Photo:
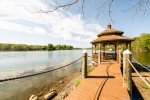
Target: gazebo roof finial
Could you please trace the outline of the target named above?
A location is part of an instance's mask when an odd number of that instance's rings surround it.
[[[111,29],[111,25],[110,22],[107,26],[108,29]]]

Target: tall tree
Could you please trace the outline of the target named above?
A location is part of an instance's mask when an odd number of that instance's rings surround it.
[[[143,33],[138,37],[133,38],[134,40],[132,43],[132,47],[133,49],[138,51],[141,50],[150,50],[150,33]]]
[[[47,50],[50,51],[54,50],[54,48],[53,44],[48,44]]]

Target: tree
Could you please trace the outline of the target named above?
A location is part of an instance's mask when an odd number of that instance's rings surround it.
[[[68,50],[72,50],[73,48],[74,47],[70,45],[65,48]]]
[[[143,33],[139,36],[141,37],[137,37],[133,38],[134,40],[132,43],[132,49],[137,51],[146,50],[150,50],[150,33]]]
[[[61,50],[61,48],[62,48],[60,44],[56,45],[55,46],[56,51],[57,50]]]
[[[54,48],[53,44],[48,44],[47,50],[50,51],[54,50]]]
[[[150,50],[150,34],[142,33],[140,37],[141,37],[141,46],[145,49]]]
[[[11,51],[12,49],[12,44],[4,44],[1,46],[1,50],[4,51]]]

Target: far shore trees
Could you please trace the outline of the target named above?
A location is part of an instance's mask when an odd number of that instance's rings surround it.
[[[70,50],[74,49],[74,47],[70,45],[59,45],[61,44],[57,45],[49,44],[46,46],[37,45],[33,45],[19,44],[14,44],[4,43],[0,43],[0,51],[44,51],[49,50],[47,51],[58,50]]]
[[[144,50],[149,51],[150,51],[150,33],[143,33],[138,37],[133,38],[134,40],[132,43],[133,50],[138,51],[146,51]]]
[[[53,46],[52,44],[48,44],[48,50],[47,48],[48,51],[55,50],[70,50],[74,49],[74,47],[70,45],[60,45],[60,44]]]
[[[53,46],[53,44],[48,44],[47,49],[49,51],[51,51],[55,49]]]

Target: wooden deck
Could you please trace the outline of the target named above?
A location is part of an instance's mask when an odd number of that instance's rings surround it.
[[[123,78],[121,72],[121,71],[118,64],[117,63],[113,61],[114,62],[104,62],[93,70],[93,71],[89,76],[88,78],[82,80],[79,86],[73,90],[65,100],[130,100],[129,93],[128,95],[127,89],[123,88]],[[106,78],[107,74],[106,70],[107,70],[110,77]]]

